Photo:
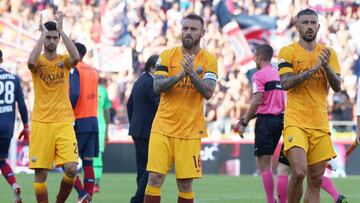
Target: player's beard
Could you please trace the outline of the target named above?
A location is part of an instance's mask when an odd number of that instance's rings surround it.
[[[45,46],[45,49],[49,52],[55,52],[57,48],[57,46],[55,45],[47,45],[49,46]]]
[[[196,39],[190,38],[192,40],[187,40],[188,37],[184,37],[183,39],[182,37],[182,43],[184,48],[186,49],[190,49],[196,46],[200,43],[200,39],[201,39],[200,37]]]
[[[302,34],[300,34],[301,37],[304,41],[309,42],[309,43],[314,41],[315,40],[317,36],[317,32],[313,31],[313,35],[310,37],[307,36],[307,32],[309,31],[307,31]]]

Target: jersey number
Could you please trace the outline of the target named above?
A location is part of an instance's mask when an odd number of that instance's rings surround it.
[[[0,81],[0,95],[4,95],[4,99],[0,99],[0,104],[12,104],[14,101],[14,94],[15,86],[13,82],[11,81]]]
[[[200,155],[196,156],[193,156],[194,167],[196,168],[200,168],[201,167],[200,162],[200,157],[201,159]]]

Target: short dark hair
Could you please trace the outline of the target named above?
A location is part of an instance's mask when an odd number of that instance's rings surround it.
[[[318,17],[318,15],[316,11],[308,8],[304,9],[299,12],[298,11],[297,18],[299,18],[300,16],[307,15],[316,15],[314,16]]]
[[[49,22],[44,23],[44,25],[48,31],[57,31],[57,26],[56,22],[52,21],[47,21]]]
[[[156,64],[159,58],[159,55],[153,55],[149,57],[145,64],[144,69],[145,72],[150,72],[151,67],[156,67]]]
[[[83,44],[79,42],[76,42],[74,43],[76,47],[81,59],[86,55],[87,51],[86,46]]]
[[[271,60],[273,56],[273,49],[270,45],[266,44],[265,44],[258,46],[256,49],[256,55],[258,56],[260,56],[264,59],[262,60],[270,61],[271,61]]]
[[[184,20],[187,19],[196,20],[200,21],[200,22],[202,25],[203,27],[205,23],[204,22],[203,18],[201,16],[194,14],[190,14],[186,16],[182,19]]]

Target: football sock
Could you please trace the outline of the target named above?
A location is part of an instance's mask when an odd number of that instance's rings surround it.
[[[277,176],[277,189],[278,199],[279,203],[286,203],[287,201],[287,196],[288,180],[288,176],[286,175],[279,175],[281,176]]]
[[[57,194],[57,199],[56,203],[64,203],[70,194],[72,189],[74,185],[75,180],[75,176],[74,178],[69,177],[65,172],[64,175],[60,185],[60,189],[58,195]]]
[[[34,182],[34,187],[36,198],[38,203],[48,203],[48,197],[47,186],[46,182]]]
[[[2,174],[6,180],[9,184],[11,187],[15,182],[16,184],[16,179],[11,168],[6,162],[5,160],[1,160],[0,163],[0,169]]]
[[[161,192],[160,187],[150,186],[152,185],[147,185],[145,192],[144,201],[144,203],[160,203],[161,197]]]
[[[335,203],[340,195],[337,191],[337,190],[331,179],[328,177],[323,176],[322,185],[321,183],[321,188],[325,190],[326,192],[330,194],[330,195],[334,201]]]
[[[272,171],[268,170],[265,171],[261,173],[264,188],[266,195],[267,199],[267,203],[273,203],[275,202],[274,197],[274,183]]]
[[[80,176],[76,176],[75,183],[74,182],[74,187],[77,192],[79,197],[81,197],[85,195],[86,193],[86,192],[83,186],[82,185],[81,181],[79,177]]]
[[[178,203],[193,203],[194,201],[194,193],[192,192],[179,192],[178,197]]]
[[[93,167],[93,161],[91,160],[85,160],[83,161],[84,167],[84,187],[86,192],[91,196],[92,196],[94,191],[94,187],[95,177]]]

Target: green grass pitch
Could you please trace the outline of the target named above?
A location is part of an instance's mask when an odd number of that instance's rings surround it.
[[[215,175],[208,175],[206,173],[202,179],[194,181],[195,203],[262,203],[266,202],[260,177],[246,176],[235,177]],[[128,203],[130,198],[134,194],[135,188],[135,174],[114,174],[108,173],[104,175],[101,184],[101,193],[94,193],[93,203]],[[350,203],[360,202],[360,195],[358,187],[360,183],[360,176],[350,176],[346,178],[335,178],[334,181],[339,191],[347,197]],[[22,186],[22,190],[24,203],[35,203],[36,201],[33,190],[33,175],[20,174],[16,176],[18,183]],[[177,189],[174,175],[168,175],[162,190],[162,202],[167,203],[177,203]],[[62,175],[59,173],[49,173],[48,180],[48,190],[50,202],[54,202]],[[11,190],[3,178],[0,178],[0,203],[12,203],[12,195]],[[321,203],[333,203],[329,195],[322,191],[321,196]],[[67,202],[75,203],[77,196],[74,189]]]

